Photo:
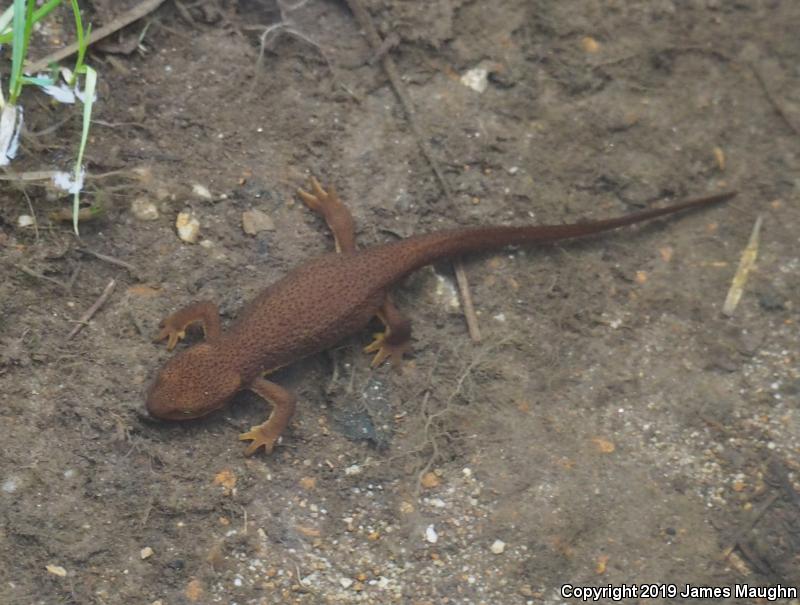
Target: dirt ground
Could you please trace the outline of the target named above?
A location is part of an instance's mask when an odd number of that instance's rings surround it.
[[[798,343],[800,196],[800,3],[774,0],[496,0],[372,1],[365,3],[416,111],[417,135],[345,2],[167,2],[89,55],[101,78],[89,149],[86,200],[103,211],[81,225],[80,239],[51,215],[71,202],[38,185],[6,184],[0,202],[0,604],[368,603],[459,604],[572,603],[561,587],[657,585],[659,600],[628,594],[621,602],[693,602],[670,593],[687,585],[728,588],[715,603],[767,602],[732,593],[737,586],[800,586],[800,369]],[[472,342],[455,295],[452,263],[422,269],[396,288],[395,301],[414,321],[414,348],[401,373],[369,367],[369,331],[272,375],[300,398],[296,417],[273,455],[244,458],[237,436],[267,414],[258,397],[244,392],[224,411],[187,423],[158,423],[144,415],[143,393],[169,352],[151,341],[161,318],[193,300],[216,300],[227,323],[250,297],[302,260],[331,249],[332,238],[293,193],[313,174],[337,187],[357,218],[362,246],[458,225],[556,223],[611,216],[669,200],[736,188],[740,195],[729,204],[586,241],[477,256],[465,264],[483,340]],[[15,171],[69,168],[80,127],[78,115],[29,90],[24,97],[28,130]],[[720,311],[758,215],[763,217],[757,262],[732,317]],[[136,3],[98,1],[86,8],[97,28]],[[185,243],[175,231],[179,211],[199,220],[199,243]],[[116,289],[74,338],[68,335],[113,279]],[[419,146],[425,141],[454,193],[447,199]],[[264,230],[244,233],[243,213],[261,211]],[[36,39],[55,46],[67,12]],[[33,209],[39,229],[18,225]]]

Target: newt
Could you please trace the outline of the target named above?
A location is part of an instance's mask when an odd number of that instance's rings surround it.
[[[411,323],[393,304],[388,293],[392,285],[419,268],[443,259],[516,245],[531,245],[589,236],[685,210],[701,208],[731,199],[736,192],[721,193],[603,220],[556,225],[512,226],[482,226],[439,231],[357,250],[353,217],[331,186],[327,191],[312,177],[310,193],[299,188],[298,194],[308,207],[324,218],[334,237],[336,253],[328,253],[301,264],[277,282],[262,290],[242,311],[225,332],[222,328],[217,306],[210,301],[194,302],[163,319],[155,342],[166,340],[168,351],[174,349],[191,324],[201,324],[206,339],[189,347],[167,361],[148,390],[146,407],[151,416],[168,420],[195,419],[223,407],[241,390],[251,390],[273,406],[268,419],[238,437],[250,442],[244,454],[250,456],[262,448],[269,454],[293,415],[297,400],[291,392],[263,377],[278,369],[330,347],[364,327],[377,315],[385,328],[364,351],[375,354],[371,365],[377,366],[388,359],[399,369],[403,354],[410,349]]]

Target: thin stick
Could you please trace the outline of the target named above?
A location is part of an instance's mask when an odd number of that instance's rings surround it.
[[[453,204],[452,191],[439,164],[429,146],[422,130],[416,121],[413,104],[398,73],[397,66],[376,29],[369,14],[362,5],[361,0],[346,0],[359,25],[364,31],[368,42],[375,56],[381,56],[381,64],[393,89],[403,108],[410,127],[419,147],[431,168],[448,202]],[[470,336],[473,341],[480,341],[481,337],[477,316],[474,311],[467,277],[461,259],[455,259],[454,265],[458,286],[462,300],[465,318]]]
[[[82,329],[94,315],[105,303],[113,291],[116,285],[116,280],[112,279],[107,285],[100,296],[95,302],[78,321],[77,325],[73,329],[68,335],[67,340],[71,339],[81,331]]]
[[[475,312],[472,300],[467,276],[463,266],[461,259],[458,259],[454,265],[456,279],[462,299],[463,311],[471,339],[475,342],[480,342],[482,338],[477,316]]]
[[[118,16],[105,26],[93,30],[87,40],[87,45],[91,45],[104,38],[120,30],[157,9],[165,0],[143,0],[140,4]],[[25,66],[25,70],[31,74],[45,69],[52,63],[56,63],[78,52],[78,44],[75,42]]]
[[[19,270],[28,275],[37,279],[43,280],[58,286],[66,291],[70,291],[67,285],[59,280],[47,276],[37,272],[22,264],[18,264],[20,265],[16,265]]]
[[[794,134],[800,136],[800,128],[791,120],[775,97],[772,95],[771,91],[759,69],[754,65],[750,63],[750,67],[764,93],[766,98],[778,115]]]
[[[135,274],[138,272],[138,269],[132,264],[117,258],[100,253],[87,248],[77,248],[76,251],[83,253],[88,254],[108,263],[122,267]]]

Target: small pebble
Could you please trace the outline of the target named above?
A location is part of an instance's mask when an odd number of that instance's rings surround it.
[[[191,212],[182,212],[178,214],[175,225],[179,236],[182,241],[189,243],[196,243],[198,239],[200,223],[196,217]]]
[[[250,210],[242,213],[242,224],[244,232],[249,235],[255,235],[260,232],[265,231],[271,231],[275,229],[275,225],[273,219],[267,214],[259,210]]]
[[[154,553],[153,549],[149,547],[146,547],[140,550],[140,557],[143,561],[144,560],[152,556]]]
[[[355,582],[351,579],[346,577],[341,577],[343,578],[340,578],[339,582],[342,587],[346,589],[350,588],[353,584]]]
[[[581,44],[585,52],[591,54],[595,54],[600,51],[600,46],[599,42],[595,39],[589,36],[585,36],[581,41]]]
[[[32,226],[34,224],[34,220],[32,216],[25,214],[23,214],[18,217],[17,223],[19,228],[24,228]]]
[[[131,213],[138,219],[144,221],[151,221],[159,218],[159,212],[156,205],[152,201],[145,197],[138,197],[131,202]]]
[[[491,552],[495,554],[501,554],[504,552],[506,544],[502,540],[496,539],[490,547]]]
[[[67,576],[67,572],[65,568],[61,566],[51,564],[46,566],[46,570],[51,574],[62,578]]]
[[[192,192],[198,197],[205,200],[209,201],[213,199],[213,197],[208,188],[201,184],[195,183],[192,187]]]
[[[424,474],[421,480],[421,485],[426,488],[430,489],[436,487],[440,485],[441,481],[437,475],[433,472],[428,472]]]
[[[433,525],[429,525],[425,531],[425,538],[428,543],[434,544],[438,542],[438,535]]]
[[[461,83],[471,89],[479,93],[484,93],[488,86],[488,78],[489,70],[483,67],[476,67],[464,73],[460,79]]]

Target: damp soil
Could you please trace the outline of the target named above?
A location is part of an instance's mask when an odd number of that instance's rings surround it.
[[[167,2],[88,54],[101,77],[87,154],[85,202],[101,212],[80,224],[80,239],[57,217],[72,201],[38,183],[7,181],[0,192],[0,598],[2,604],[360,603],[570,603],[561,587],[654,586],[662,600],[678,602],[686,585],[726,588],[718,602],[764,602],[734,593],[738,586],[795,587],[800,583],[800,441],[799,280],[800,4],[765,0],[549,1],[526,0],[405,2],[372,0],[365,3],[414,109],[415,130],[346,2],[295,2]],[[482,340],[470,339],[448,261],[422,270],[396,286],[393,300],[413,320],[414,346],[400,373],[371,365],[362,350],[377,326],[271,376],[299,397],[298,411],[275,452],[246,459],[237,436],[265,418],[268,409],[254,394],[242,393],[225,409],[199,421],[158,423],[144,414],[144,391],[170,353],[151,341],[163,317],[194,300],[215,300],[227,324],[252,296],[303,260],[332,249],[332,237],[294,194],[312,175],[337,188],[355,216],[361,247],[441,228],[489,224],[563,223],[611,216],[676,199],[735,188],[740,195],[726,205],[580,242],[540,248],[509,249],[464,259]],[[70,168],[80,128],[79,113],[29,91],[24,95],[27,129],[14,172]],[[758,217],[763,217],[756,259],[732,316],[721,310]],[[97,28],[136,3],[97,1],[84,7]],[[70,37],[66,13],[35,38],[40,51]],[[174,225],[183,211],[200,223],[197,244],[181,240]],[[113,280],[113,290],[78,333],[69,335]],[[426,145],[453,193],[447,197],[420,145]],[[258,210],[260,229],[243,229],[243,215]],[[20,215],[35,216],[37,228],[20,226]],[[622,602],[650,602],[641,591]]]

